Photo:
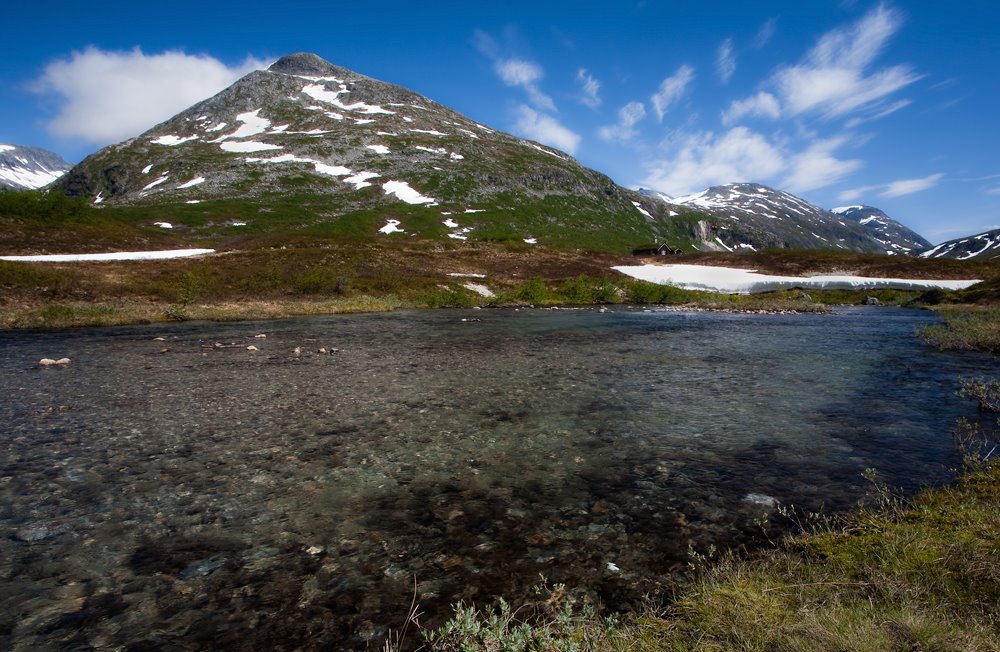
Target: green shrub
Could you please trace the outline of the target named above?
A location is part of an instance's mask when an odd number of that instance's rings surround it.
[[[565,282],[559,290],[562,300],[567,303],[580,305],[603,304],[609,304],[618,303],[621,299],[617,285],[611,279],[605,278],[594,279],[585,275],[580,275],[575,279]]]
[[[554,296],[546,286],[543,280],[539,278],[535,278],[524,282],[513,288],[510,294],[517,301],[533,305],[541,305],[552,301]]]
[[[448,287],[440,287],[428,290],[418,295],[417,301],[419,305],[431,308],[471,308],[479,303],[479,295],[475,295],[471,292],[463,288],[450,286]]]

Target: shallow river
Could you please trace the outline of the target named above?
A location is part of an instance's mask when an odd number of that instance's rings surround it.
[[[499,595],[522,600],[541,575],[593,600],[625,609],[654,593],[687,567],[691,550],[751,544],[761,537],[757,520],[777,502],[810,510],[847,508],[865,494],[864,468],[875,467],[890,484],[908,489],[946,480],[957,461],[947,433],[956,416],[976,417],[976,405],[955,395],[958,377],[1000,372],[994,358],[930,351],[913,336],[931,314],[891,309],[845,309],[829,315],[749,315],[618,310],[429,311],[233,324],[200,323],[52,332],[0,332],[0,647],[24,649],[303,649],[380,648],[387,629],[401,626],[415,589],[427,624],[439,624],[458,600],[489,604]],[[39,358],[73,358],[65,368],[39,368]]]

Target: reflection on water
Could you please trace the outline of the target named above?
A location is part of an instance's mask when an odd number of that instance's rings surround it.
[[[778,501],[810,509],[848,507],[864,493],[862,469],[876,466],[891,484],[909,487],[944,479],[956,461],[945,433],[955,417],[976,410],[955,396],[957,376],[998,371],[992,359],[927,351],[912,334],[929,316],[908,311],[856,309],[829,315],[747,315],[628,311],[441,311],[240,324],[192,324],[46,333],[0,332],[0,529],[0,646],[154,649],[379,647],[387,628],[401,625],[416,582],[425,622],[439,623],[454,602],[523,596],[540,574],[617,608],[628,608],[686,566],[689,548],[746,544],[756,535],[754,521]],[[72,357],[69,368],[40,369],[40,357]]]

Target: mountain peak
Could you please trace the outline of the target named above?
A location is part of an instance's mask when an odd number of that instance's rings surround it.
[[[317,55],[312,53],[302,52],[284,56],[268,67],[268,71],[292,75],[319,76],[334,75],[340,73],[340,69]]]
[[[41,188],[63,175],[71,166],[57,154],[38,148],[7,144],[0,144],[0,188],[29,189]]]

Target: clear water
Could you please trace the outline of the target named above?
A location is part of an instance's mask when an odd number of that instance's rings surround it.
[[[850,507],[865,493],[862,470],[875,466],[890,483],[907,489],[945,480],[957,461],[946,433],[957,416],[975,417],[975,406],[955,395],[957,377],[1000,372],[996,359],[929,351],[912,335],[931,315],[893,309],[848,309],[829,315],[755,315],[627,311],[438,311],[233,324],[206,323],[75,331],[0,332],[0,647],[27,649],[322,649],[378,649],[388,628],[402,625],[415,585],[426,624],[440,623],[453,603],[523,597],[540,575],[617,608],[628,608],[685,569],[692,548],[753,544],[768,497],[806,509]],[[67,368],[38,368],[40,357],[74,359]],[[215,342],[259,347],[206,349]]]

